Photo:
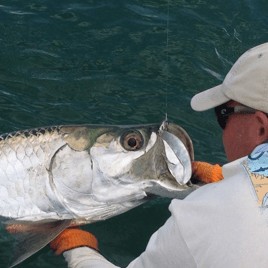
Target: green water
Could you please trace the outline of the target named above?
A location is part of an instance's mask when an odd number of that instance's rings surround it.
[[[221,142],[221,131],[217,125],[212,111],[198,113],[191,110],[189,103],[194,94],[221,83],[231,66],[242,53],[251,47],[268,41],[268,2],[264,0],[170,0],[169,23],[169,46],[167,55],[167,1],[150,0],[102,1],[61,0],[53,1],[44,0],[22,1],[11,0],[7,1],[0,0],[0,133],[39,126],[88,123],[125,124],[150,123],[163,120],[167,111],[169,120],[182,126],[191,136],[194,144],[196,160],[200,160],[223,164],[226,160]],[[86,226],[85,229],[91,231],[98,237],[101,250],[108,259],[121,266],[126,265],[143,251],[151,234],[161,226],[169,216],[168,207],[170,199],[155,199],[144,205],[107,221]],[[67,267],[62,257],[56,257],[47,247],[17,267],[28,267]],[[6,267],[12,248],[10,244],[2,239],[0,245],[0,267]]]

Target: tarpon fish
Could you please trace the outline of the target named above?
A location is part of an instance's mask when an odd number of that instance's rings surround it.
[[[191,140],[185,131],[180,127],[165,121],[161,124],[119,126],[91,125],[45,127],[11,133],[0,136],[0,215],[3,225],[7,231],[17,238],[17,243],[14,261],[11,267],[19,263],[46,245],[67,227],[90,223],[106,219],[127,211],[143,203],[152,196],[156,195],[165,197],[182,198],[188,194],[196,188],[190,181],[191,173],[191,162],[193,158],[193,148]]]

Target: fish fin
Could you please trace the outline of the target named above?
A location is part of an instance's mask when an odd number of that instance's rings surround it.
[[[47,222],[18,222],[13,223],[15,224],[19,224],[22,226],[26,226],[26,231],[17,232],[14,234],[15,242],[13,250],[14,251],[14,255],[12,263],[9,267],[11,268],[20,263],[47,245],[51,241],[56,237],[65,229],[71,224],[71,220],[57,220],[59,221]]]

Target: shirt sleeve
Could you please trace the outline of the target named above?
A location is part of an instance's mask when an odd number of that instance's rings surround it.
[[[193,258],[184,240],[179,227],[177,218],[173,213],[176,208],[176,203],[173,201],[170,207],[171,216],[163,226],[159,230],[154,233],[150,239],[145,251],[137,258],[130,263],[126,268],[147,268],[180,267],[195,268],[197,267]],[[70,268],[119,268],[107,260],[100,254],[96,251],[92,249],[83,247],[70,250],[64,253],[63,254]]]
[[[95,250],[88,247],[79,247],[81,248],[77,248],[64,252],[63,255],[68,264],[69,268],[118,268],[120,267],[114,265],[107,260],[99,253]]]

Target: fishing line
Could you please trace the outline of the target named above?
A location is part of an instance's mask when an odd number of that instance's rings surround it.
[[[167,65],[166,82],[166,114],[165,121],[167,121],[167,110],[168,106],[167,102],[168,90],[168,83],[169,67],[169,1],[171,0],[168,0],[167,17],[166,33],[167,32],[166,38],[167,36],[166,45],[166,61]]]

